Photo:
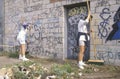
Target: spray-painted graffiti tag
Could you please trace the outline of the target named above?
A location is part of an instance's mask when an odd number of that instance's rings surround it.
[[[106,40],[106,42],[109,40],[119,40],[120,38],[120,6],[114,17],[114,24],[112,26],[113,29],[110,33]]]
[[[108,51],[104,53],[102,51],[102,54],[99,50],[97,53],[97,58],[100,59],[104,60],[106,62],[104,63],[111,64],[116,64],[116,61],[119,60],[120,60],[120,52],[114,52]]]
[[[74,54],[77,53],[78,53],[78,51],[74,51],[73,50],[76,46],[77,48],[77,41],[76,37],[77,39],[78,28],[77,28],[79,20],[82,19],[84,19],[87,15],[87,8],[84,4],[84,6],[79,6],[75,7],[77,6],[69,8],[67,10],[67,15],[68,19],[67,17],[68,24],[67,22],[68,26],[67,27],[68,36],[67,34],[68,38],[67,41],[68,41],[67,45],[68,43],[67,47],[68,45],[68,58],[72,58],[73,57],[73,52],[74,52]]]
[[[87,9],[84,5],[83,7],[78,7],[72,8],[70,11],[69,9],[68,16],[72,16],[81,14],[82,13],[86,13]]]
[[[100,13],[100,16],[103,21],[104,22],[100,22],[100,24],[98,26],[98,35],[101,39],[106,37],[108,34],[108,29],[110,29],[106,26],[109,25],[109,21],[110,17],[111,17],[109,8],[104,8],[102,11],[102,13]]]
[[[96,6],[97,7],[109,5],[109,4],[108,0],[98,0],[98,2]]]
[[[99,7],[106,6],[110,6],[110,4],[108,0],[97,0],[96,3],[97,1],[95,8],[95,12],[99,11]]]
[[[20,14],[15,14],[9,13],[9,20],[7,20],[7,22],[12,23],[15,28],[13,28],[11,29],[15,31],[9,31],[11,32],[15,34],[16,34],[14,37],[18,36],[17,35],[18,31],[21,29],[19,28],[18,28],[21,22],[20,20],[21,16],[24,17],[25,17],[25,22],[29,23],[32,27],[31,26],[31,30],[28,35],[28,39],[30,42],[27,47],[27,51],[29,51],[29,53],[35,56],[42,56],[53,57],[57,57],[59,53],[63,52],[63,47],[62,49],[63,44],[62,29],[62,24],[60,24],[60,20],[59,17],[62,16],[63,12],[62,13],[62,9],[61,7],[57,7],[55,8],[51,8],[43,10],[39,13],[34,15],[30,14],[26,15],[22,15],[18,12],[16,12]],[[17,44],[16,38],[14,40],[15,41],[16,41],[16,44],[15,42],[12,43],[13,45],[15,43],[16,46],[19,44]],[[8,9],[12,12],[14,12],[17,10],[15,9],[16,10],[11,9]],[[12,40],[10,40],[10,45],[11,43]],[[61,54],[59,57],[62,56]],[[30,6],[29,3],[28,5]]]

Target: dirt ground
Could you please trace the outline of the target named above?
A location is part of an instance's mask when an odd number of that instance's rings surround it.
[[[107,72],[108,68],[110,71],[110,67],[109,69],[110,66],[103,66],[99,69],[102,69],[94,73],[82,73],[82,75],[80,79],[120,79],[120,71],[120,67],[116,67],[119,69],[118,71],[111,72]],[[11,58],[4,56],[0,56],[0,68],[2,68],[7,65],[12,65],[16,64],[20,62],[21,62],[23,61],[16,59],[18,58]],[[52,65],[50,64],[56,63],[63,64],[64,62],[56,60],[41,59],[31,59],[31,60],[39,62],[44,66],[49,67]],[[75,65],[77,65],[76,62],[77,61],[71,60],[67,60],[67,62],[69,62]],[[112,66],[111,67],[112,69]]]
[[[0,56],[0,68],[5,67],[3,66],[14,64],[20,62],[20,60],[14,58],[10,58],[6,56]]]

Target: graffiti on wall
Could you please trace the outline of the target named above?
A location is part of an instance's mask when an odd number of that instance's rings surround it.
[[[97,51],[97,58],[105,61],[105,63],[109,64],[113,64],[117,63],[116,60],[120,60],[120,52],[115,52],[109,51],[105,52],[101,51],[103,52],[99,51]]]
[[[25,13],[30,12],[41,10],[43,5],[41,0],[25,0],[24,3],[24,11]],[[41,2],[41,3],[40,4],[40,2]],[[34,4],[34,5],[33,6],[33,4]]]
[[[13,25],[11,25],[10,27],[7,27],[7,28],[11,28],[12,27],[12,29],[10,29],[8,32],[9,32],[9,34],[14,31],[15,34],[19,28],[20,29],[20,27],[16,27],[21,25],[19,25],[20,23],[19,22],[20,22],[20,19],[19,18],[20,16],[19,15],[20,15],[20,13],[22,13],[22,11],[21,8],[19,7],[19,5],[14,5],[13,7],[12,5],[17,3],[21,4],[22,2],[21,0],[8,0],[6,1],[7,7],[6,7],[7,9],[5,9],[7,13],[7,15],[6,16],[7,18],[4,19],[6,20],[7,23],[8,24],[12,23]],[[10,11],[8,12],[8,11]],[[14,28],[14,29],[13,29]]]
[[[120,4],[120,0],[116,0],[116,4]]]
[[[106,40],[106,42],[109,40],[119,40],[120,38],[120,7],[119,7],[114,17],[114,25],[113,23],[112,28],[113,28]]]
[[[108,0],[97,0],[97,1],[96,7],[107,6],[105,5],[110,5]]]
[[[113,12],[111,11],[110,10],[110,4],[108,0],[97,0],[97,4],[95,8],[96,11],[99,7],[103,7],[104,5],[104,7],[101,12],[100,15],[99,14],[101,20],[102,20],[98,25],[98,35],[101,39],[105,39],[105,43],[109,40],[111,40],[116,39],[114,40],[120,39],[120,29],[119,31],[120,26],[119,28],[120,24],[119,22],[120,20],[120,8],[117,10],[113,19],[115,20],[113,21],[114,23],[111,28],[111,24],[110,22],[112,21],[110,21],[112,17]],[[97,52],[96,52],[98,60],[99,59],[101,59],[105,61],[105,63],[110,64],[118,64],[118,62],[120,59],[120,53],[118,49],[116,48],[117,46],[113,48],[112,46],[111,50],[106,49],[105,47],[101,45],[102,47],[97,48]],[[115,0],[117,1],[119,0]],[[97,46],[99,46],[98,44]],[[110,47],[109,45],[108,47]],[[99,10],[98,11],[99,13]],[[114,50],[115,49],[117,50]]]
[[[109,20],[111,16],[109,8],[104,8],[100,14],[100,16],[103,21],[99,23],[101,24],[98,25],[98,35],[102,40],[102,38],[106,38],[108,36],[108,32],[110,28],[108,27],[109,23]]]
[[[63,39],[61,35],[62,34],[61,29],[61,27],[59,23],[59,18],[51,18],[53,17],[45,19],[46,21],[46,23],[44,23],[44,19],[39,17],[43,14],[39,15],[39,13],[34,19],[34,17],[30,19],[33,20],[31,24],[32,24],[32,28],[30,33],[29,33],[28,37],[30,41],[29,46],[28,44],[27,49],[32,55],[39,56],[52,56],[56,57],[58,56],[58,52],[62,52],[62,48],[61,48],[63,43],[62,40]]]
[[[100,17],[103,21],[99,23],[98,28],[98,36],[102,39],[106,39],[105,43],[106,42],[109,40],[116,40],[120,39],[119,35],[120,37],[120,33],[118,32],[120,32],[119,27],[120,29],[119,25],[120,27],[120,22],[119,24],[120,20],[119,22],[120,14],[120,8],[118,9],[114,17],[114,24],[112,25],[112,32],[111,29],[111,27],[108,26],[110,26],[109,23],[111,17],[111,13],[109,8],[103,8],[101,14],[100,12]],[[105,1],[101,1],[101,3],[104,2],[105,4]],[[111,32],[109,33],[110,30]]]
[[[87,8],[84,4],[84,6],[81,6],[69,8],[67,10],[67,18],[68,24],[67,22],[68,26],[67,24],[67,30],[68,36],[67,34],[68,39],[67,37],[68,44],[67,42],[68,50],[68,58],[72,58],[74,52],[75,55],[75,52],[78,53],[78,51],[73,51],[73,48],[74,50],[77,46],[77,37],[78,29],[77,28],[79,20],[85,18],[87,15]]]
[[[27,44],[27,50],[31,55],[38,56],[43,56],[54,57],[58,57],[58,53],[59,54],[58,52],[60,52],[64,51],[63,50],[62,46],[63,42],[62,43],[63,39],[61,35],[63,33],[60,31],[61,27],[59,24],[59,20],[58,19],[60,18],[52,19],[54,18],[50,18],[48,19],[46,24],[43,23],[43,19],[37,18],[40,16],[37,16],[36,19],[31,18],[31,19],[28,20],[33,20],[32,23],[29,23],[32,25],[32,29],[30,31],[27,35],[27,40],[31,41]],[[17,48],[16,50],[18,50]]]
[[[33,23],[33,29],[32,27],[33,33],[30,34],[30,39],[31,37],[30,41],[31,41],[30,45],[28,45],[28,49],[32,54],[36,55],[40,55],[45,56],[49,55],[49,56],[54,54],[56,56],[58,51],[62,50],[58,47],[56,46],[58,45],[62,45],[62,37],[57,36],[61,34],[62,33],[58,31],[59,27],[59,24],[57,23],[49,24],[45,24],[44,28],[42,23],[41,26],[38,22],[34,22],[36,23]],[[54,31],[55,30],[57,31]]]
[[[9,4],[11,5],[6,11],[10,11],[10,13],[7,13],[6,19],[7,17],[6,23],[9,24],[5,27],[8,29],[10,29],[13,31],[7,31],[8,36],[7,34],[6,38],[8,39],[12,39],[8,37],[11,36],[8,34],[13,34],[15,35],[11,38],[14,38],[14,42],[13,40],[9,40],[5,42],[12,44],[13,45],[18,45],[15,37],[16,37],[18,32],[19,32],[21,25],[20,26],[21,22],[20,19],[21,17],[25,17],[25,21],[33,26],[30,32],[28,33],[27,38],[28,38],[30,42],[27,45],[27,51],[33,55],[37,56],[54,57],[58,57],[62,56],[63,48],[63,42],[62,29],[62,25],[60,21],[62,21],[58,18],[64,15],[63,14],[62,7],[55,7],[51,8],[43,9],[43,7],[40,7],[43,5],[43,0],[23,0],[23,2],[20,0],[10,0],[12,1],[7,1],[6,4],[10,3]],[[23,6],[21,6],[12,4],[12,2],[14,3],[21,2]],[[42,4],[41,6],[38,6],[38,3]],[[41,11],[38,10],[42,9],[41,10]],[[37,10],[39,12],[36,12]],[[34,13],[35,11],[35,14],[32,13]],[[13,6],[17,6],[15,7]],[[28,13],[29,11],[29,15]],[[17,48],[16,50],[18,50]]]
[[[99,7],[106,6],[110,6],[110,4],[108,0],[97,0],[97,2],[95,6],[95,13],[96,11]]]

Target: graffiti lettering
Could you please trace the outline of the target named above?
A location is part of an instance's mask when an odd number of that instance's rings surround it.
[[[110,6],[110,4],[108,0],[97,0],[97,2],[95,8],[95,13],[97,9],[98,11],[98,7],[106,6]]]
[[[104,6],[109,5],[110,5],[108,1],[109,0],[98,0],[96,7]]]
[[[114,53],[110,51],[103,53],[102,51],[102,54],[99,50],[97,53],[97,58],[100,59],[104,60],[106,62],[104,63],[111,64],[115,64],[115,61],[120,60],[120,52],[114,52]]]
[[[50,16],[48,17],[53,17],[62,16],[63,15],[62,8],[63,7],[57,7],[55,8],[50,8]]]
[[[109,34],[106,40],[106,42],[109,40],[119,40],[120,38],[120,7],[119,7],[114,17],[114,24],[112,26],[112,30]]]
[[[98,26],[98,37],[99,35],[101,39],[106,37],[108,34],[108,30],[107,25],[109,25],[109,23],[108,23],[111,16],[110,14],[110,10],[108,8],[104,8],[102,11],[102,13],[100,13],[100,17],[102,18],[103,22],[101,22]]]
[[[76,15],[71,17],[68,19],[68,23],[69,21],[70,25],[74,25],[78,24],[80,18],[85,16],[80,15]]]
[[[67,29],[68,33],[68,36],[67,34],[68,38],[67,37],[68,45],[68,54],[69,52],[68,57],[72,58],[70,57],[73,57],[73,53],[74,51],[72,50],[76,47],[77,43],[77,39],[76,41],[78,30],[78,28],[77,28],[79,20],[82,19],[84,19],[86,17],[87,13],[87,7],[85,6],[77,6],[79,7],[68,8],[67,13],[68,19],[67,17],[68,25]],[[79,51],[75,51],[75,52],[74,55],[75,54]]]
[[[78,14],[85,13],[86,14],[87,9],[84,5],[84,7],[78,7],[72,8],[70,11],[69,9],[68,16],[80,15]]]

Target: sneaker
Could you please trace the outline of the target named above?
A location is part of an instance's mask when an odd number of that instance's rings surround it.
[[[81,65],[79,65],[79,68],[83,70],[85,68]]]
[[[30,59],[26,58],[22,58],[23,61],[28,61]]]
[[[22,60],[24,58],[20,55],[19,54],[19,59]]]
[[[22,60],[24,58],[20,57],[19,56],[19,60]]]
[[[81,62],[81,65],[86,66],[88,65],[83,62]]]

